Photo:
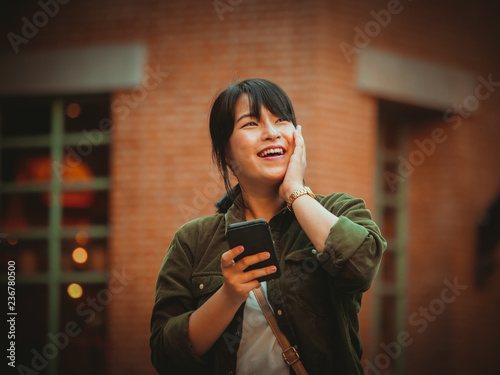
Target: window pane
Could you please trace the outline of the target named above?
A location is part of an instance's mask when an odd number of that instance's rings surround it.
[[[48,308],[47,304],[48,298],[47,288],[45,286],[33,285],[17,285],[16,286],[16,308],[17,312],[16,321],[16,366],[23,364],[29,368],[33,368],[32,363],[34,356],[33,350],[40,354],[43,353],[43,347],[48,343],[48,332],[47,328],[48,316]],[[46,368],[38,373],[42,374],[46,374]]]
[[[388,126],[385,131],[384,137],[383,142],[384,140],[384,147],[389,150],[398,150],[399,142],[399,135],[398,128],[395,126]]]
[[[0,221],[1,227],[4,231],[25,230],[35,227],[47,227],[49,215],[48,213],[50,198],[49,192],[35,193],[7,193],[1,194],[1,208]]]
[[[62,201],[63,203],[63,226],[68,227],[75,227],[93,225],[103,225],[107,224],[108,218],[108,191],[81,191],[77,192],[64,192]]]
[[[105,284],[73,284],[70,289],[70,285],[61,285],[61,319],[60,332],[67,331],[73,334],[66,349],[60,352],[59,373],[64,374],[82,375],[93,374],[105,374],[105,337],[106,333],[105,326],[106,306],[111,302],[112,296]],[[74,298],[70,297],[69,293],[72,293]],[[78,297],[79,292],[83,293]]]
[[[384,166],[383,177],[383,189],[386,193],[395,195],[397,193],[399,182],[401,178],[398,169],[398,164],[394,162],[386,162]]]
[[[3,149],[1,152],[1,181],[15,182],[21,186],[30,183],[46,183],[50,180],[52,168],[51,165],[50,152],[48,148],[17,148],[13,149]]]
[[[61,175],[64,182],[78,180],[87,181],[95,177],[109,176],[109,145],[94,145],[91,141],[82,140],[79,145],[67,145],[65,146],[63,158],[60,164],[56,170],[57,175]]]
[[[107,239],[92,239],[87,237],[87,241],[79,241],[78,234],[75,239],[64,239],[62,242],[62,256],[61,267],[64,272],[81,271],[104,272],[106,269],[107,258],[106,260]],[[84,231],[78,233],[80,234]]]
[[[38,273],[43,273],[48,271],[48,245],[46,240],[36,240],[18,239],[13,235],[11,235],[1,242],[1,250],[0,259],[2,259],[2,264],[7,264],[8,261],[12,260],[16,262],[17,275],[30,275]]]
[[[388,240],[393,240],[396,236],[397,225],[396,216],[397,211],[395,207],[386,206],[383,210],[383,219],[382,232]]]
[[[109,161],[110,99],[108,95],[84,95],[59,98],[0,98],[0,184],[5,187],[0,192],[0,259],[4,265],[10,260],[15,260],[18,276],[27,276],[45,273],[41,276],[20,278],[16,291],[18,310],[16,321],[16,362],[32,369],[33,349],[40,353],[61,334],[68,334],[68,322],[72,334],[65,349],[60,351],[55,360],[59,362],[58,374],[105,374],[105,321],[106,307],[112,297],[99,277],[91,273],[104,273],[107,268],[107,238],[90,238],[81,233],[74,238],[61,237],[63,227],[71,230],[93,226],[106,226],[108,222],[108,202],[107,179],[110,173]],[[66,277],[75,272],[81,272],[77,277],[91,282],[81,285],[81,297],[68,295],[68,285],[59,280],[54,287],[61,292],[60,301],[50,299],[45,281],[49,275],[49,264],[59,264]],[[61,259],[50,259],[48,234],[61,244]],[[58,332],[47,332],[50,315],[59,308],[60,314]],[[63,100],[62,112],[52,118],[55,100]],[[51,201],[51,190],[58,191],[62,189],[56,203]],[[59,129],[55,120],[64,117],[64,129]],[[62,153],[61,163],[54,163],[51,157]],[[107,234],[103,228],[92,228],[101,236]],[[63,141],[62,149],[55,149],[58,139]],[[47,367],[38,372],[46,375]],[[61,220],[49,222],[49,217]],[[38,285],[26,285],[27,281]]]
[[[382,263],[382,279],[385,283],[389,285],[393,285],[396,281],[396,254],[391,251],[386,251],[383,258]]]
[[[381,327],[382,329],[382,341],[387,343],[388,342],[394,341],[396,332],[395,331],[396,307],[396,297],[387,295],[382,297],[381,311],[382,323]]]
[[[44,98],[5,98],[1,100],[1,136],[27,136],[47,134],[50,132],[51,124],[51,101]]]
[[[95,95],[91,96],[68,97],[65,101],[65,133],[71,133],[95,130],[102,131],[109,131],[109,108],[110,106],[109,97],[104,95],[98,96]]]

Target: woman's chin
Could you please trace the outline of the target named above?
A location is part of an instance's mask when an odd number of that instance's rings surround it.
[[[267,175],[265,180],[266,180],[268,184],[273,185],[281,185],[282,181],[283,182],[285,175],[285,173],[281,173],[279,174],[272,174],[268,176]]]

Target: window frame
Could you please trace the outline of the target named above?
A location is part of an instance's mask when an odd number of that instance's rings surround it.
[[[108,190],[108,195],[111,188],[110,178],[111,170],[106,177],[94,177],[88,181],[68,184],[58,177],[54,165],[62,165],[64,147],[77,145],[82,141],[88,141],[83,132],[75,133],[65,133],[65,102],[69,99],[80,97],[77,95],[51,97],[50,133],[42,135],[0,136],[0,151],[7,149],[45,147],[49,149],[52,167],[50,181],[46,183],[33,182],[29,183],[23,183],[21,187],[13,181],[0,181],[0,194],[19,193],[46,192],[50,194],[50,203],[48,209],[48,226],[44,228],[31,228],[26,231],[10,231],[6,234],[11,235],[20,240],[47,240],[48,271],[29,275],[16,274],[16,284],[21,285],[46,286],[48,299],[47,304],[47,333],[55,333],[61,330],[61,287],[69,283],[90,284],[108,284],[108,266],[101,272],[86,270],[64,272],[61,267],[62,241],[68,238],[73,238],[83,228],[92,239],[110,239],[109,221],[104,225],[91,225],[84,228],[75,227],[63,228],[63,208],[61,204],[60,196],[63,192],[80,190],[91,191],[97,191]],[[54,375],[58,373],[59,354],[52,359],[48,359],[47,374]],[[101,131],[102,138],[98,146],[107,145],[110,149],[111,139],[110,132]],[[107,100],[110,116],[110,95],[95,94]],[[9,97],[0,97],[0,111],[4,99]],[[8,277],[2,277],[1,284],[5,284]],[[2,118],[0,115],[0,128],[6,125],[1,123]],[[109,220],[109,207],[106,213]],[[6,270],[1,270],[0,273],[6,273]],[[46,337],[46,344],[50,339]]]

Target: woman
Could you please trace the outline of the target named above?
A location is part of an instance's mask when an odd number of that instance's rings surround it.
[[[219,95],[213,105],[210,117],[210,127],[214,157],[222,174],[228,192],[217,205],[219,211],[214,215],[197,219],[182,226],[174,236],[159,274],[151,323],[151,339],[152,361],[159,374],[291,374],[294,370],[282,359],[282,351],[251,291],[260,286],[256,278],[276,272],[272,266],[244,272],[247,267],[270,257],[266,252],[233,261],[244,249],[240,246],[230,249],[225,236],[227,225],[264,217],[269,223],[278,255],[281,277],[261,284],[281,330],[296,348],[308,374],[363,374],[360,361],[362,352],[357,315],[360,309],[362,295],[369,287],[377,271],[386,243],[362,200],[340,193],[325,196],[315,195],[304,187],[306,156],[304,141],[290,99],[280,87],[268,80],[250,79],[230,86]],[[239,182],[231,189],[229,169]]]

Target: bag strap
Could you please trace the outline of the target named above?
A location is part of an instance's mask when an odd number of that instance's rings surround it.
[[[279,328],[277,322],[260,286],[257,288],[253,289],[256,298],[269,324],[281,347],[283,351],[282,355],[286,363],[292,366],[297,375],[307,375],[307,372],[302,363],[296,348],[292,346],[286,337]]]

